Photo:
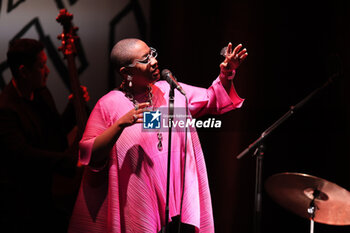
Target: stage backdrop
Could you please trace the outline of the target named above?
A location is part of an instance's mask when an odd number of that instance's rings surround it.
[[[68,75],[65,61],[61,52],[57,51],[61,42],[57,39],[57,35],[61,33],[63,28],[55,21],[60,9],[64,8],[74,15],[73,22],[79,29],[77,33],[80,38],[81,49],[76,60],[80,78],[82,85],[87,86],[91,97],[90,106],[92,107],[99,98],[109,90],[115,87],[118,82],[113,76],[109,66],[109,52],[114,43],[119,40],[126,37],[134,37],[141,38],[146,40],[149,33],[150,1],[124,0],[11,0],[2,0],[0,6],[0,91],[11,78],[10,70],[6,64],[6,52],[8,48],[8,42],[15,38],[34,38],[42,41],[45,45],[48,58],[48,65],[50,72],[48,83],[48,87],[52,92],[57,104],[59,111],[62,111],[67,102],[67,98],[70,93]]]

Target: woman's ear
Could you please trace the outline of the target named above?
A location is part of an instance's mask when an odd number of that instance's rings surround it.
[[[128,67],[121,67],[119,70],[120,75],[122,76],[123,80],[128,80],[126,79],[130,76],[133,76],[133,70]]]
[[[127,71],[126,67],[121,67],[119,71],[122,76],[127,76],[128,74],[127,75]]]

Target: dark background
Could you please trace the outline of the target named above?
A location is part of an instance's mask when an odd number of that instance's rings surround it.
[[[219,73],[219,65],[223,58],[219,54],[221,48],[231,42],[235,45],[242,43],[248,50],[249,56],[239,69],[234,82],[239,95],[246,99],[242,108],[215,118],[223,120],[223,128],[219,130],[198,130],[206,159],[212,196],[216,232],[253,232],[253,221],[255,171],[255,159],[249,154],[237,161],[236,156],[258,137],[266,129],[286,112],[313,91],[323,85],[333,73],[342,71],[341,77],[312,99],[276,130],[265,141],[265,151],[263,167],[263,182],[273,174],[284,172],[299,172],[319,177],[335,183],[344,188],[350,190],[349,115],[349,65],[349,5],[348,1],[228,1],[214,1],[184,0],[170,1],[152,0],[151,5],[151,37],[148,43],[159,51],[158,61],[161,69],[170,69],[179,81],[207,88]],[[309,231],[309,221],[281,207],[270,198],[264,188],[263,195],[262,232],[276,232],[292,233]],[[315,232],[350,232],[350,226],[333,226],[315,223]]]
[[[82,43],[87,55],[88,64],[80,60],[82,71],[80,78],[87,87],[92,98],[91,105],[116,85],[114,77],[107,74],[109,52],[116,40],[125,37],[140,37],[159,52],[158,60],[161,69],[169,69],[182,82],[207,88],[219,73],[219,65],[224,59],[218,53],[229,41],[235,45],[242,43],[248,50],[249,56],[239,69],[234,81],[238,94],[246,99],[242,108],[214,118],[222,120],[223,124],[221,130],[198,130],[206,160],[212,197],[216,233],[242,233],[253,232],[254,187],[255,183],[255,158],[249,154],[239,160],[235,157],[260,136],[262,132],[289,110],[290,106],[295,105],[316,89],[322,86],[333,73],[342,72],[342,76],[316,96],[279,127],[266,139],[262,181],[275,174],[285,172],[297,172],[316,176],[337,184],[350,191],[350,142],[349,78],[350,4],[348,0],[302,1],[284,1],[222,0],[210,1],[188,0],[150,0],[151,19],[148,25],[148,1],[141,0],[89,2],[84,0],[41,2],[47,9],[40,8],[40,1],[0,1],[2,22],[9,22],[10,31],[1,28],[2,48],[7,48],[7,39],[17,36],[35,36],[44,42],[52,65],[51,81],[66,78],[63,60],[56,50],[55,37],[62,29],[54,20],[60,9],[65,7],[76,16],[74,21],[81,29]],[[281,207],[263,189],[262,233],[290,233],[309,232],[309,221]],[[333,226],[315,223],[315,233],[329,232],[336,233],[350,232],[350,226]],[[53,83],[51,90],[61,98],[58,102],[66,101],[64,85]],[[0,62],[0,88],[7,68],[3,56]]]

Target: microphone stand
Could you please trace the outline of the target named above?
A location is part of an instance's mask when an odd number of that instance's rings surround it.
[[[295,111],[299,109],[303,106],[312,98],[319,93],[333,82],[336,77],[340,76],[340,72],[334,74],[320,87],[316,89],[307,96],[304,99],[294,106],[291,106],[288,112],[287,112],[274,123],[266,130],[262,133],[258,139],[257,139],[251,144],[243,151],[236,157],[239,159],[246,155],[247,153],[256,148],[254,155],[256,159],[256,167],[255,188],[255,195],[254,218],[254,233],[260,233],[261,231],[262,202],[262,167],[264,151],[263,153],[262,149],[264,148],[263,144],[263,140],[280,125],[285,121],[292,115],[293,115]]]
[[[164,233],[168,233],[169,231],[168,227],[169,217],[169,198],[170,178],[171,158],[171,145],[172,127],[174,111],[174,86],[170,84],[169,99],[168,111],[169,121],[168,119],[169,124],[169,128],[168,145],[168,153],[167,172],[167,180],[166,197],[165,216],[165,225],[162,232]]]

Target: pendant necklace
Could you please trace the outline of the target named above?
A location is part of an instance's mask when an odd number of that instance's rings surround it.
[[[157,148],[160,152],[161,151],[163,150],[162,139],[163,141],[163,136],[161,132],[157,132],[157,141],[158,139]],[[136,100],[131,92],[125,91],[125,96],[133,103],[134,107],[138,104],[140,103]],[[148,101],[152,107],[152,109],[153,111],[155,107],[153,105],[153,98],[152,87],[150,86],[148,86],[149,91],[148,94]]]

